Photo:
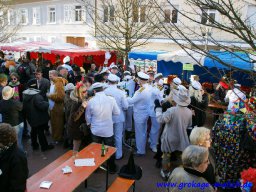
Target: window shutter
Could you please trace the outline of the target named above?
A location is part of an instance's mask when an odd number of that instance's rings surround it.
[[[74,5],[70,5],[70,9],[69,7],[71,17],[70,18],[70,22],[73,23],[75,22],[75,6]]]
[[[40,7],[37,7],[36,10],[36,24],[40,25],[41,21],[41,12]]]
[[[164,12],[164,22],[166,23],[170,23],[171,11],[170,9],[165,9]]]
[[[8,12],[8,25],[13,25],[15,24],[14,20],[15,22],[14,14],[14,10],[13,9],[9,9]]]
[[[69,5],[64,5],[64,21],[65,23],[69,23],[70,18]]]
[[[109,20],[113,22],[115,19],[115,10],[114,6],[110,6]]]
[[[39,25],[41,21],[40,7],[37,7],[33,8],[33,24]]]
[[[28,24],[28,9],[26,9],[24,10],[25,14],[24,13],[25,16],[25,23],[23,24]]]
[[[172,12],[172,23],[177,23],[178,19],[178,10],[177,9],[173,9]]]
[[[108,14],[109,16],[108,11],[108,6],[104,6],[104,16],[103,14],[104,18],[103,21],[106,22],[108,22]]]
[[[82,6],[82,22],[86,22],[86,11],[85,6]]]

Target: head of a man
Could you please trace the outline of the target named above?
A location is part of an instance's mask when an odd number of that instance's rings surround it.
[[[93,64],[91,64],[91,71],[95,71],[96,70],[96,66],[93,62]]]
[[[61,66],[60,65],[57,69],[58,72],[61,77],[67,78],[68,74],[68,72],[67,68]]]
[[[41,80],[43,78],[42,73],[42,71],[39,67],[37,70],[36,68],[35,75],[35,76],[37,80]]]
[[[58,77],[58,72],[55,70],[50,70],[49,73],[49,78],[52,82],[54,78]]]

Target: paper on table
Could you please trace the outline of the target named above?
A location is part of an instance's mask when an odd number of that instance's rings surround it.
[[[95,166],[94,158],[87,158],[83,159],[76,159],[75,162],[75,166]]]
[[[51,187],[52,183],[51,181],[42,181],[40,185],[40,189],[41,188],[49,189]]]

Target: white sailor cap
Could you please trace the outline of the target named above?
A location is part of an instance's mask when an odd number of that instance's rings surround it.
[[[154,76],[155,80],[157,78],[162,78],[163,76],[163,74],[162,73],[158,73]]]
[[[163,79],[161,79],[158,81],[158,85],[163,86],[164,82]]]
[[[118,82],[120,78],[119,77],[115,75],[110,73],[108,76],[108,81],[113,82]]]
[[[129,75],[131,76],[131,73],[128,71],[124,71],[123,75],[124,73],[124,76]]]
[[[117,65],[116,65],[113,63],[112,63],[109,68],[111,69],[115,68],[118,69]]]
[[[202,88],[201,84],[197,81],[192,81],[191,86],[192,84],[192,87],[196,90],[201,90]]]
[[[175,77],[172,82],[177,85],[181,85],[181,80],[177,77]]]
[[[131,75],[127,75],[122,79],[126,81],[132,79],[132,76]]]
[[[107,68],[103,68],[99,74],[108,73],[109,73],[109,70]]]
[[[144,80],[148,80],[149,79],[149,75],[148,75],[143,72],[138,72],[137,74],[140,79]]]
[[[64,64],[70,62],[70,58],[71,57],[67,56],[63,59],[63,62]]]
[[[91,88],[93,89],[102,88],[104,87],[104,83],[97,82],[93,84],[92,84]]]
[[[241,84],[234,84],[234,87],[239,88],[241,87]]]

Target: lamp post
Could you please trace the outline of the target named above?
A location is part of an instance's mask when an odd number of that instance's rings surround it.
[[[205,26],[205,32],[202,32],[203,37],[205,37],[205,51],[209,50],[208,49],[208,39],[212,34],[212,27],[208,26]]]

